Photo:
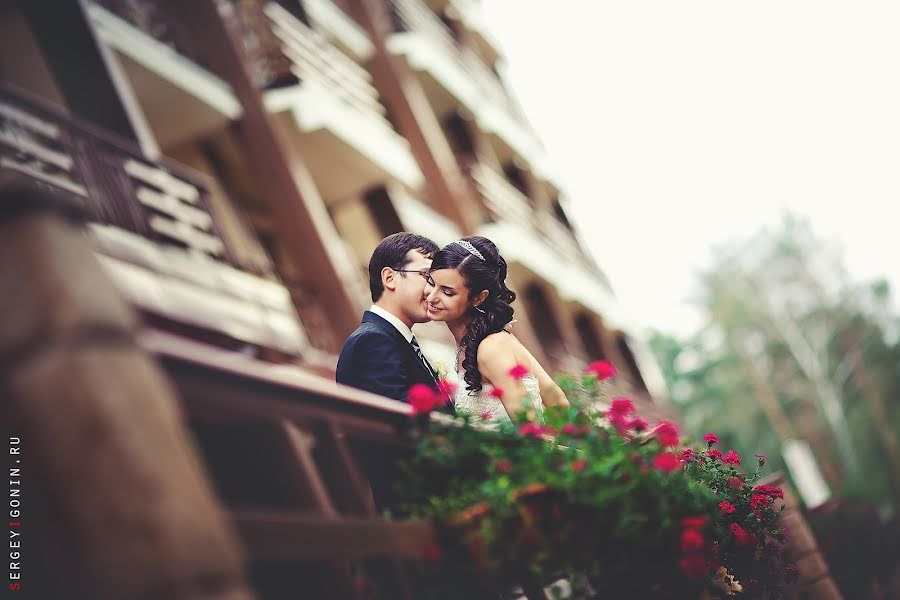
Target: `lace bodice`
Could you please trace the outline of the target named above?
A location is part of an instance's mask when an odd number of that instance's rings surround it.
[[[491,422],[509,422],[510,418],[503,404],[484,390],[476,393],[466,391],[464,381],[457,389],[454,400],[454,404],[457,412],[478,416],[486,414],[491,415],[485,420]],[[527,374],[521,379],[528,395],[527,400],[535,410],[539,420],[543,421],[543,408],[538,381],[533,374]]]

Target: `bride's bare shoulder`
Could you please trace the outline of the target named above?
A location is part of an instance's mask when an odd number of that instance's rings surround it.
[[[498,332],[486,336],[480,343],[478,347],[478,357],[480,362],[483,358],[488,360],[507,353],[514,353],[519,344],[513,335],[506,332]]]

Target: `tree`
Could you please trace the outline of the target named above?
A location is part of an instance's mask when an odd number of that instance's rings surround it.
[[[900,505],[900,444],[896,435],[899,411],[885,401],[898,393],[900,346],[897,342],[898,319],[890,311],[890,290],[883,281],[865,285],[851,283],[837,250],[814,236],[807,223],[788,216],[777,231],[763,231],[742,242],[719,248],[710,267],[701,274],[696,301],[707,316],[707,326],[682,341],[659,332],[650,339],[676,402],[680,402],[687,427],[717,428],[742,447],[765,447],[776,456],[781,442],[790,437],[803,437],[809,441],[831,485],[856,490],[871,498],[889,495]]]

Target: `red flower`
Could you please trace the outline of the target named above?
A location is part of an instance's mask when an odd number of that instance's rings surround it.
[[[628,421],[623,425],[628,429],[632,429],[636,431],[642,431],[646,430],[649,426],[649,422],[645,419],[641,417],[635,417]]]
[[[496,461],[495,470],[500,473],[506,473],[510,471],[512,467],[512,463],[509,460],[503,459]]]
[[[686,553],[700,550],[705,545],[705,540],[702,534],[697,529],[687,529],[682,532],[681,539],[681,550]]]
[[[706,433],[702,438],[708,445],[708,447],[718,444],[720,440],[718,436],[712,433]]]
[[[508,374],[514,379],[518,380],[529,374],[529,370],[524,366],[520,364],[517,364],[509,370]]]
[[[680,461],[674,453],[666,452],[657,455],[653,460],[652,464],[653,468],[665,472],[673,472],[681,467]]]
[[[518,433],[523,436],[530,437],[539,437],[542,435],[543,431],[542,427],[534,423],[529,422],[521,425],[518,430]]]
[[[611,413],[624,416],[632,413],[635,409],[634,403],[631,399],[624,397],[617,397],[612,399],[612,402],[607,414]]]
[[[587,461],[584,459],[577,459],[571,463],[571,468],[573,472],[580,472],[584,470],[587,465]]]
[[[447,396],[452,397],[458,387],[457,384],[447,380],[442,379],[438,381],[438,390],[442,393]]]
[[[731,514],[735,511],[735,507],[727,500],[720,503],[719,506],[720,509],[723,514]]]
[[[753,455],[758,458],[761,462],[768,460],[768,457],[765,455],[757,454]]]
[[[493,415],[493,410],[484,410],[479,416],[482,421],[487,421],[491,419]]]
[[[759,485],[754,488],[754,491],[759,494],[763,494],[771,498],[784,498],[784,494],[782,489],[775,486],[763,485]]]
[[[736,465],[740,465],[741,459],[740,455],[735,451],[731,450],[721,459],[724,464]]]
[[[684,463],[692,462],[695,458],[694,450],[691,448],[686,448],[682,450],[679,459]]]
[[[736,476],[732,476],[734,477],[729,478],[727,483],[730,488],[735,489],[740,489],[744,487],[744,481],[740,478]]]
[[[708,567],[706,559],[701,554],[690,554],[681,558],[679,562],[679,569],[687,576],[694,579],[699,579],[705,577]]]
[[[669,422],[662,422],[655,428],[654,432],[662,445],[667,446],[674,446],[679,444],[679,432],[676,426]]]
[[[498,400],[502,400],[505,391],[501,388],[496,387],[492,387],[492,389],[488,392],[490,396],[495,398]]]
[[[707,456],[713,459],[713,460],[717,459],[722,458],[722,454],[720,451],[712,449],[707,452]]]
[[[686,517],[681,520],[681,527],[685,529],[692,528],[697,529],[701,529],[705,526],[707,521],[705,516],[689,516],[691,517]]]
[[[733,522],[729,524],[729,531],[735,538],[738,546],[746,546],[755,544],[755,537],[744,529],[737,523]]]
[[[598,380],[604,380],[616,375],[617,371],[614,365],[608,361],[604,360],[599,360],[591,363],[588,366],[585,370],[588,373],[592,373],[596,376]]]
[[[438,406],[442,404],[445,399],[438,395],[430,386],[422,384],[415,384],[410,389],[408,393],[408,400],[414,414],[428,413]]]
[[[763,494],[758,494],[754,493],[756,494],[752,494],[750,503],[751,509],[756,510],[760,508],[768,506],[771,502],[771,498],[767,495]]]

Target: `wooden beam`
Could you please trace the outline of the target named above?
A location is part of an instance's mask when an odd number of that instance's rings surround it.
[[[231,516],[246,547],[255,560],[315,560],[324,559],[353,560],[373,558],[396,558],[419,559],[425,555],[425,549],[436,543],[434,529],[429,523],[413,522],[395,522],[364,518],[350,518],[328,519],[318,515],[237,512]]]

